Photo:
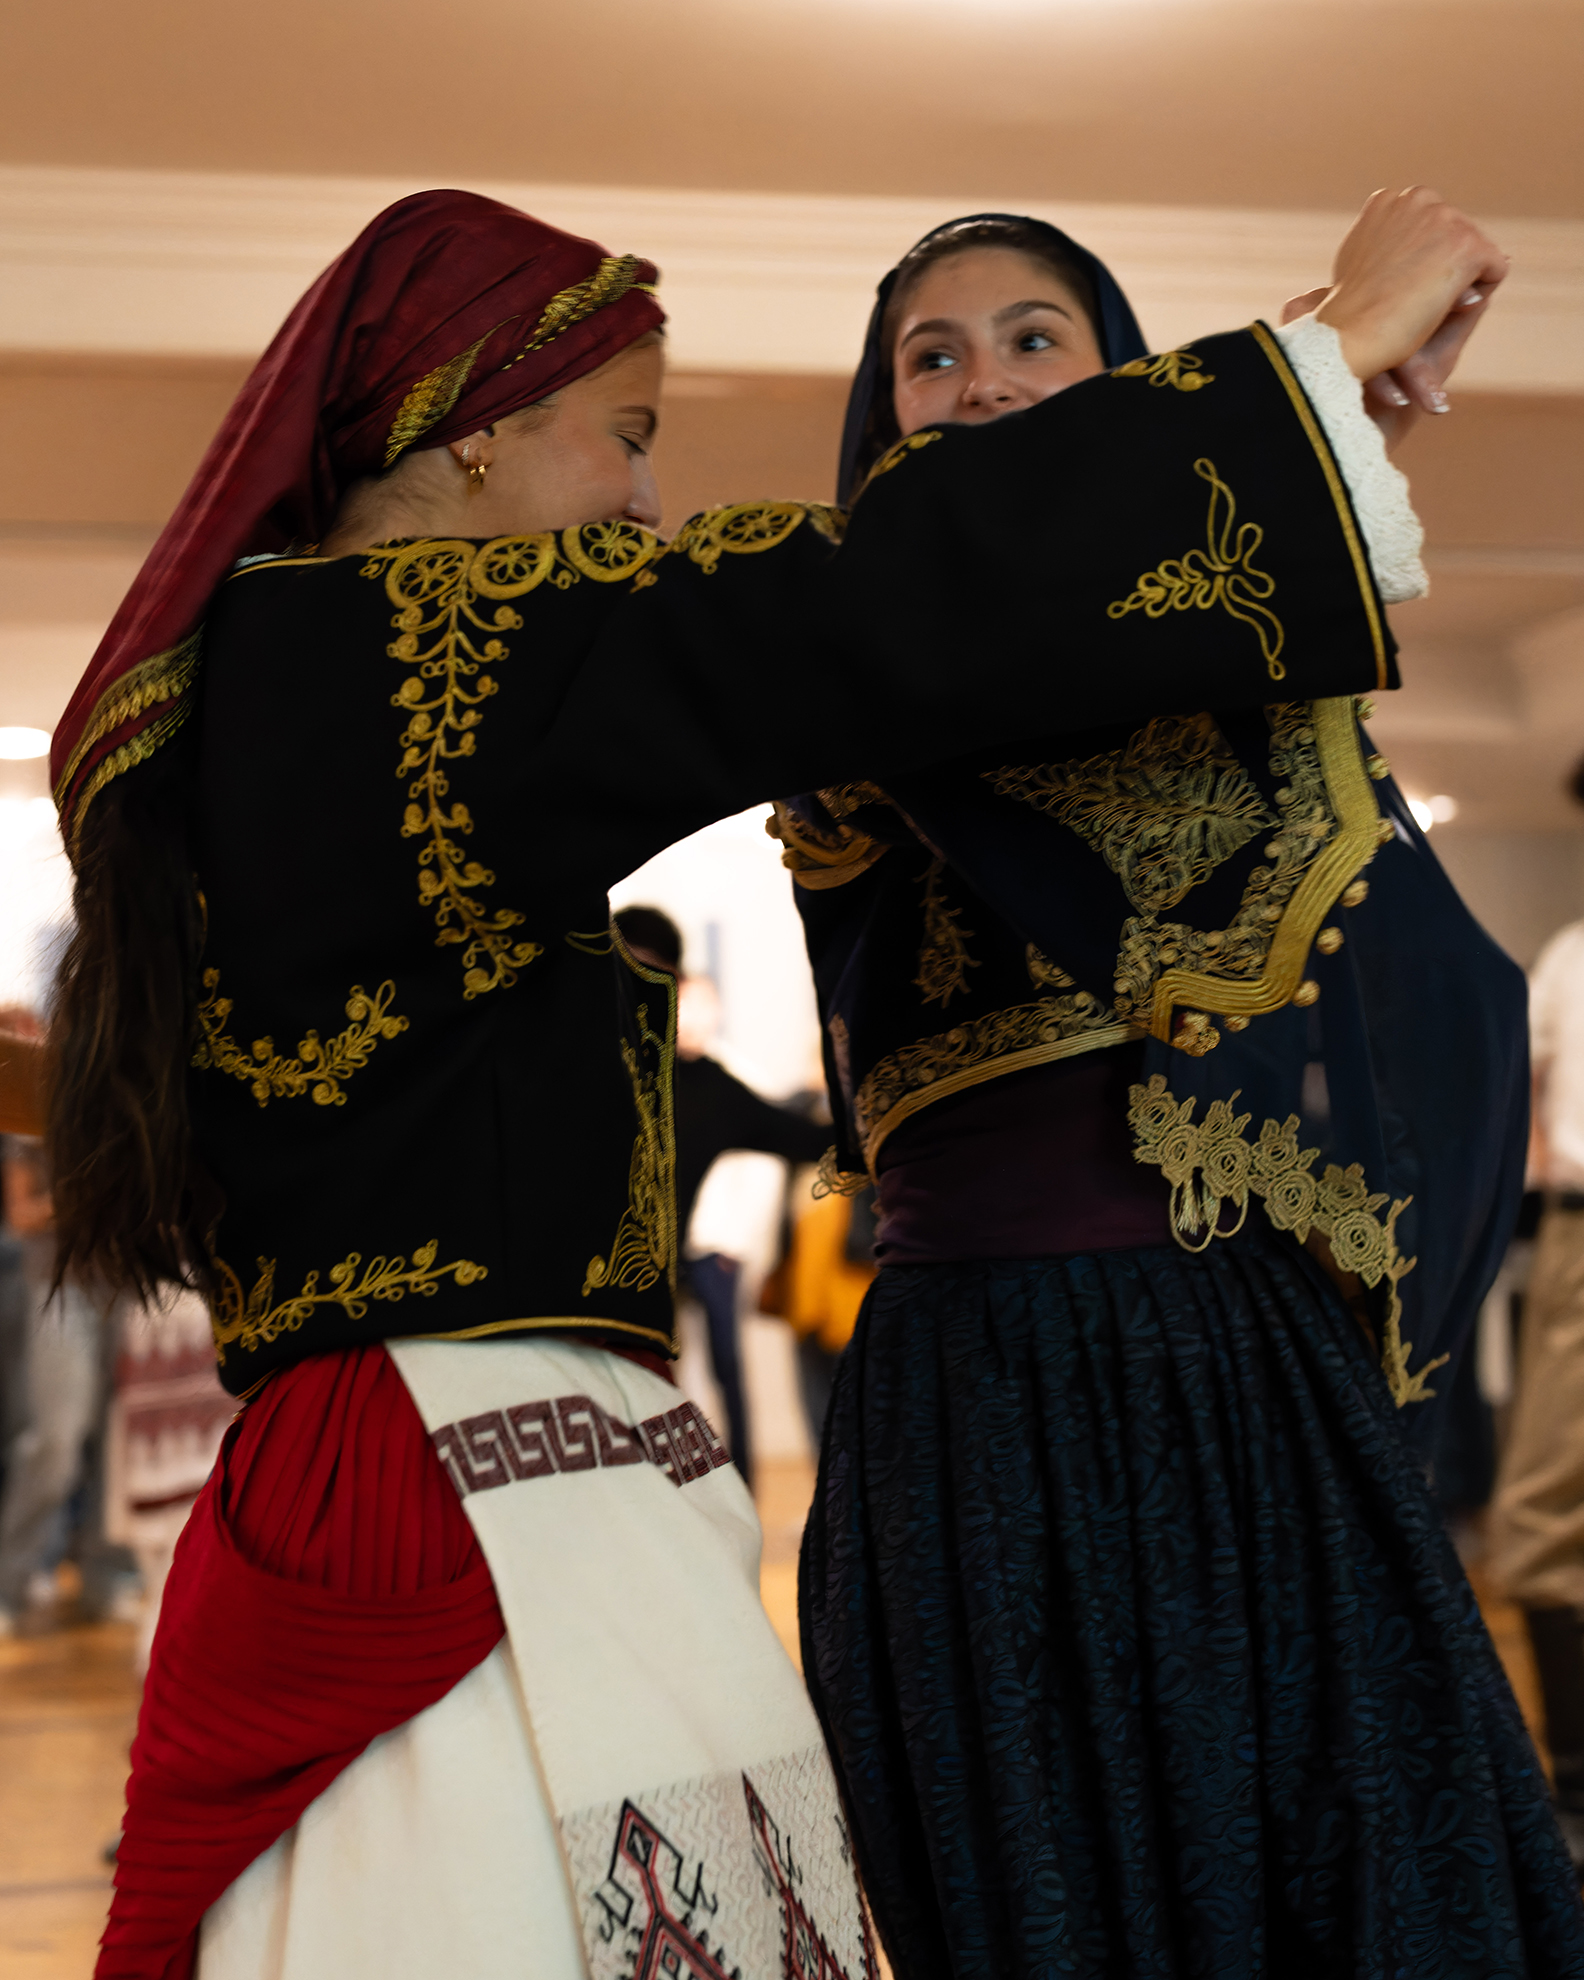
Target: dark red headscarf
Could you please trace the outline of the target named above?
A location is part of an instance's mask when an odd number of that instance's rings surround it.
[[[388,466],[414,444],[435,447],[479,429],[583,376],[665,319],[653,295],[654,267],[631,256],[610,257],[602,248],[487,198],[460,191],[430,191],[402,200],[381,213],[299,302],[246,383],[103,639],[53,736],[51,775],[68,847],[88,801],[113,777],[151,755],[184,717],[198,663],[198,628],[212,592],[239,558],[322,538],[348,485]]]

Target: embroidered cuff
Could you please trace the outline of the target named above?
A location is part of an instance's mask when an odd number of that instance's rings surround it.
[[[1309,314],[1275,331],[1288,360],[1307,393],[1348,486],[1381,595],[1389,605],[1426,595],[1430,586],[1421,561],[1424,531],[1413,509],[1407,479],[1388,459],[1382,432],[1365,409],[1361,385],[1347,367],[1336,331]]]

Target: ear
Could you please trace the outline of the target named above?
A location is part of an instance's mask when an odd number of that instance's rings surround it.
[[[492,465],[495,457],[495,427],[491,425],[447,444],[447,449],[459,467],[465,471],[476,466],[487,468]]]

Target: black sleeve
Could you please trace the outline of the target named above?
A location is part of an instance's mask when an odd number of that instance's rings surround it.
[[[1259,324],[1146,367],[1105,375],[986,427],[946,427],[901,442],[864,489],[841,539],[839,514],[796,504],[749,504],[696,517],[608,610],[541,743],[530,779],[550,820],[577,830],[583,855],[612,879],[698,826],[777,793],[902,772],[983,746],[1170,713],[1336,695],[1395,685],[1394,651],[1345,487],[1317,422],[1275,339]]]
[[[818,1161],[832,1140],[832,1128],[762,1099],[715,1060],[677,1058],[674,1079],[678,1227],[685,1234],[698,1191],[711,1164],[724,1152],[743,1149],[778,1155],[791,1162]]]

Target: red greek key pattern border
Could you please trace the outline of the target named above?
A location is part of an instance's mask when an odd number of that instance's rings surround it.
[[[692,1400],[630,1427],[584,1394],[518,1404],[461,1419],[430,1433],[437,1455],[461,1497],[534,1478],[642,1463],[654,1465],[679,1487],[731,1462],[729,1454],[706,1417]]]

